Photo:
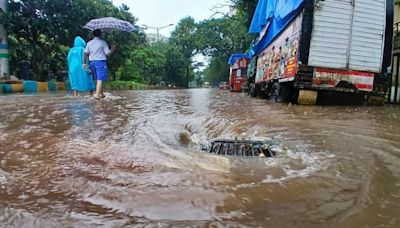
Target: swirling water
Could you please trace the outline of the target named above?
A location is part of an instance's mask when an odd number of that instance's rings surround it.
[[[74,98],[61,94],[0,96],[0,225],[10,227],[52,227],[56,226],[91,227],[97,226],[112,227],[172,227],[203,226],[284,227],[400,227],[400,107],[391,106],[375,107],[327,107],[278,104],[248,97],[244,94],[210,89],[189,90],[133,91],[114,92],[112,97],[101,102],[84,98]],[[276,158],[246,158],[217,156],[200,151],[201,145],[214,138],[267,139],[277,143],[279,152]]]

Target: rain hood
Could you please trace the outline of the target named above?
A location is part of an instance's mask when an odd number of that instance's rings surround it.
[[[83,49],[86,45],[86,42],[79,36],[77,36],[74,41],[74,47],[83,47]]]

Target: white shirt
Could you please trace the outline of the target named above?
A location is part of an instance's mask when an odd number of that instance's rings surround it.
[[[95,61],[106,60],[107,55],[111,52],[110,51],[108,44],[105,41],[98,37],[95,37],[95,38],[88,42],[85,49],[85,53],[89,54],[89,61]]]

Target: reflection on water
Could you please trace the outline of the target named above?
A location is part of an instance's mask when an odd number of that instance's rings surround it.
[[[0,223],[5,226],[46,227],[63,226],[86,227],[102,225],[107,227],[120,226],[220,226],[305,227],[399,227],[400,183],[400,136],[400,107],[313,107],[270,103],[264,100],[248,98],[245,94],[207,89],[190,90],[121,92],[103,102],[82,98],[70,98],[63,95],[19,96],[0,96]],[[200,152],[200,146],[215,138],[227,138],[272,140],[278,144],[278,156],[270,159],[225,157]]]
[[[83,127],[86,122],[90,119],[93,114],[92,109],[91,111],[92,105],[89,101],[85,101],[83,102],[72,102],[66,105],[66,107],[68,111],[71,115],[71,125],[74,126],[79,127]]]

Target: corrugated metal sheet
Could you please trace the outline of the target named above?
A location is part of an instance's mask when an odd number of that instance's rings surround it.
[[[326,0],[324,1],[317,1],[315,9],[313,31],[311,42],[309,58],[309,65],[323,67],[344,69],[347,67],[348,59],[348,53],[350,40],[352,15],[353,13],[353,8],[351,0]]]
[[[315,9],[313,31],[311,42],[309,60],[309,65],[328,68],[356,70],[374,72],[380,72],[383,58],[383,48],[386,12],[386,0],[325,0],[323,1],[317,1]]]
[[[386,12],[386,0],[355,0],[351,42],[349,64],[349,68],[353,70],[376,72],[381,72],[383,56],[383,49],[384,35]]]

